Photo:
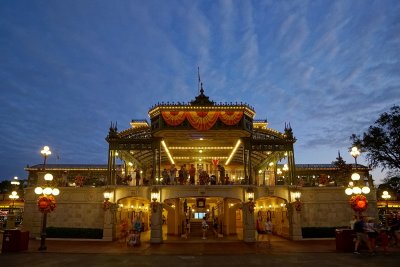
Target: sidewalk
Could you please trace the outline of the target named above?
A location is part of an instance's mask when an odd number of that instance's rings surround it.
[[[140,246],[133,247],[127,246],[125,242],[113,241],[114,242],[97,241],[54,240],[50,239],[46,240],[47,249],[45,253],[75,253],[114,254],[129,253],[145,255],[162,255],[185,254],[189,255],[198,254],[204,255],[227,254],[275,253],[337,253],[335,240],[316,240],[294,241],[285,240],[280,238],[273,238],[271,248],[268,247],[266,242],[246,243],[239,241],[230,241],[200,240],[165,241],[161,244],[151,244],[148,242],[142,242]],[[30,239],[29,244],[28,251],[21,251],[24,253],[44,253],[38,249],[41,241]],[[391,253],[400,253],[400,248],[391,248]],[[382,253],[381,249],[377,247],[377,253]]]
[[[75,253],[114,254],[129,253],[145,255],[172,255],[177,254],[182,255],[212,255],[264,253],[337,253],[349,254],[352,252],[340,252],[336,250],[336,239],[320,240],[311,240],[295,241],[287,240],[277,236],[273,236],[271,240],[271,248],[268,247],[266,242],[245,243],[234,237],[216,238],[210,238],[203,240],[198,237],[193,237],[186,239],[180,237],[168,236],[162,244],[150,244],[147,238],[144,238],[140,246],[133,247],[127,246],[126,241],[93,241],[59,240],[47,239],[46,242],[47,249],[44,253]],[[43,253],[43,251],[38,251],[40,244],[40,240],[30,239],[27,251],[21,251],[24,253]],[[391,247],[389,251],[392,253],[400,253],[400,247]],[[378,247],[377,254],[383,254],[382,249]],[[0,239],[3,243],[3,234],[0,232]]]

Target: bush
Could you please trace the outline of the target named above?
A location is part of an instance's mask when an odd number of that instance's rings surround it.
[[[305,238],[334,238],[335,236],[335,230],[339,227],[303,227],[302,230],[302,237]]]
[[[85,228],[74,228],[54,227],[50,227],[46,228],[46,233],[48,238],[71,238],[90,239],[102,239],[103,235],[103,229]]]

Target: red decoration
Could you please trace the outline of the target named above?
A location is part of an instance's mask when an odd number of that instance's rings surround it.
[[[355,195],[350,198],[349,203],[352,209],[357,212],[361,212],[365,211],[368,207],[368,202],[367,198],[363,195]]]
[[[163,115],[162,116],[167,123],[169,125],[173,126],[177,126],[179,125],[185,120],[186,116],[185,112],[183,111],[164,111],[160,113]]]
[[[249,211],[251,214],[254,213],[255,207],[255,203],[254,202],[250,202],[248,207],[249,209]]]
[[[294,203],[294,206],[296,211],[301,211],[302,209],[302,202],[300,200],[296,200]]]
[[[208,130],[214,126],[218,118],[226,125],[230,125],[231,126],[237,124],[243,116],[243,111],[224,111],[220,112],[216,111],[162,111],[161,114],[166,123],[171,126],[177,126],[181,124],[186,118],[194,129],[201,131]]]
[[[226,112],[225,111],[221,112],[219,117],[222,122],[226,125],[235,125],[239,122],[243,115],[243,112],[241,111],[230,111]]]
[[[219,116],[219,112],[212,111],[206,112],[198,111],[200,112],[194,111],[189,111],[191,112],[186,112],[186,117],[190,123],[196,130],[203,131],[211,129],[212,127],[216,122]]]
[[[76,176],[75,179],[75,185],[79,187],[82,187],[83,186],[85,177],[81,176]]]
[[[107,201],[104,201],[103,204],[103,210],[105,211],[109,209],[110,209],[111,205],[111,202]]]
[[[216,166],[218,165],[219,161],[218,159],[212,159],[213,165]]]
[[[38,210],[43,213],[49,213],[55,210],[56,206],[56,202],[54,196],[40,196],[37,202]]]

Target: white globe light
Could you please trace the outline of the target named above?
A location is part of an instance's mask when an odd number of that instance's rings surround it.
[[[60,190],[57,188],[53,188],[52,193],[52,194],[56,196],[60,194]]]
[[[360,175],[358,173],[354,173],[351,175],[351,179],[354,181],[356,181],[360,180]]]
[[[50,173],[48,173],[44,175],[44,179],[47,181],[52,181],[53,179],[53,175]]]
[[[345,191],[346,195],[352,195],[353,191],[351,188],[347,188]]]
[[[361,188],[357,187],[353,187],[353,190],[354,194],[361,194],[362,191]]]
[[[46,187],[43,191],[44,194],[46,195],[50,195],[52,193],[52,189],[50,187]]]
[[[362,189],[362,193],[367,194],[370,192],[370,188],[366,186],[365,185]]]
[[[38,194],[39,195],[43,193],[43,189],[40,187],[36,187],[34,190],[35,194]]]

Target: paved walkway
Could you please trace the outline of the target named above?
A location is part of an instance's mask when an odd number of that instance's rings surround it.
[[[376,256],[371,256],[364,250],[361,255],[356,255],[350,252],[336,252],[336,240],[322,240],[290,241],[274,236],[271,248],[267,246],[266,242],[246,243],[229,238],[203,240],[198,237],[193,237],[186,240],[179,237],[170,237],[161,244],[150,244],[147,240],[137,247],[128,247],[125,242],[86,241],[46,240],[47,251],[38,251],[40,240],[29,240],[29,246],[27,251],[0,254],[1,266],[49,266],[86,266],[111,266],[115,267],[122,266],[180,266],[188,266],[192,267],[203,266],[231,266],[297,266],[373,266],[398,267],[400,260],[400,248],[391,248],[391,255],[385,255],[378,247]]]

